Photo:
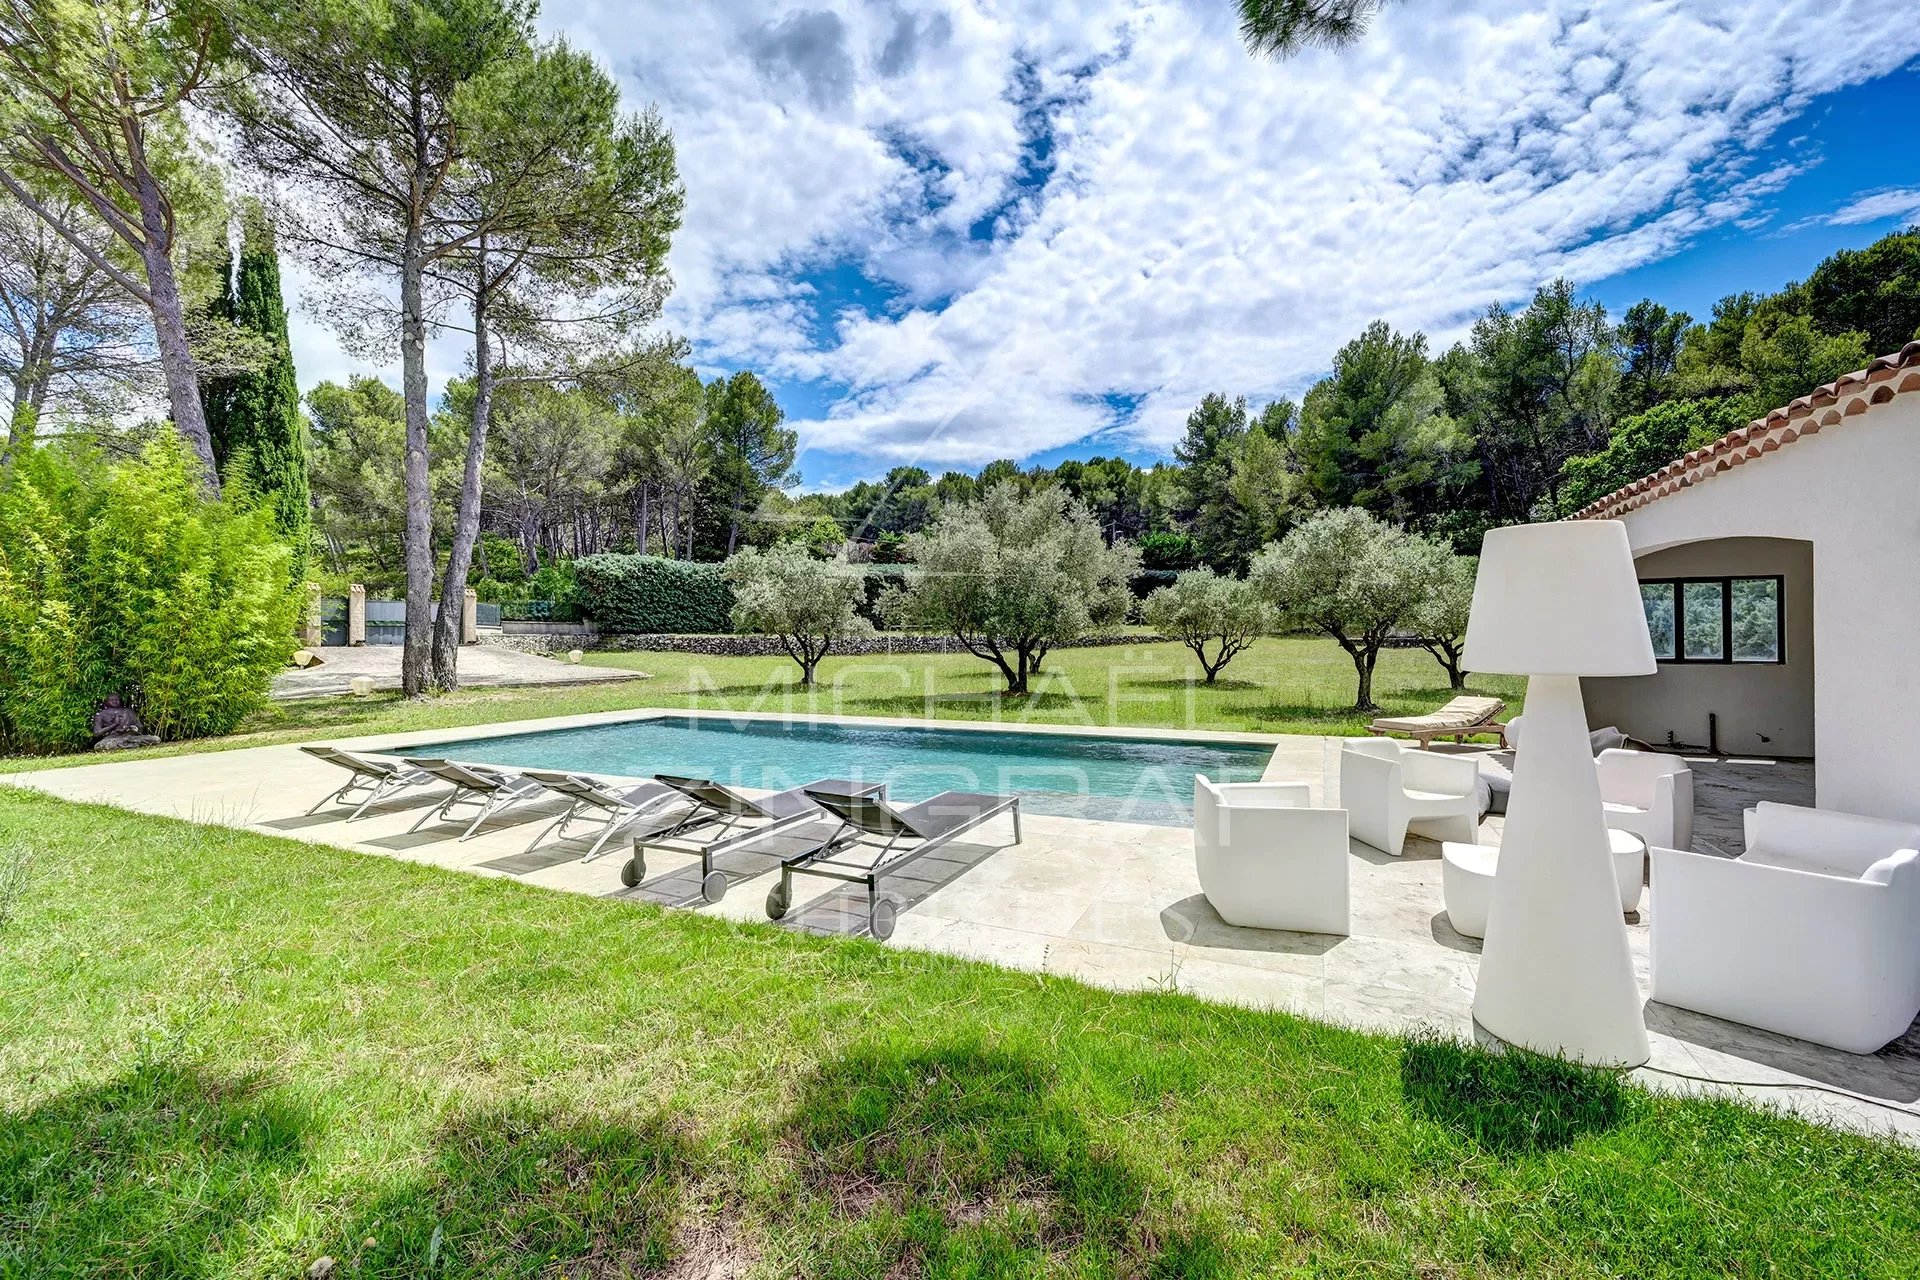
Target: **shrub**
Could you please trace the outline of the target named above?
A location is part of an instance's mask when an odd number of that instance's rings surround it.
[[[304,591],[287,581],[293,553],[276,535],[273,519],[241,482],[230,486],[228,499],[209,502],[200,495],[195,471],[176,439],[168,434],[137,458],[113,464],[44,447],[21,457],[0,499],[0,744],[15,750],[55,750],[86,745],[91,713],[108,694],[121,693],[151,733],[169,739],[226,733],[265,701],[272,675],[286,663]]]
[[[1144,600],[1156,591],[1173,585],[1179,576],[1179,572],[1171,569],[1144,569],[1132,575],[1129,582],[1130,591],[1137,600]]]
[[[872,564],[859,567],[861,571],[861,596],[855,603],[856,612],[876,628],[890,628],[889,617],[897,621],[900,616],[896,598],[902,595],[907,587],[909,570],[907,566],[896,564]]]
[[[579,604],[579,593],[577,573],[573,561],[558,560],[548,563],[526,580],[518,598],[550,601],[558,605],[570,607]]]
[[[1139,546],[1143,565],[1149,570],[1170,572],[1194,567],[1198,560],[1198,546],[1190,534],[1177,531],[1154,531],[1146,534],[1140,539]]]
[[[606,631],[634,633],[728,633],[734,597],[719,565],[628,554],[598,554],[573,562],[580,603],[587,616]]]

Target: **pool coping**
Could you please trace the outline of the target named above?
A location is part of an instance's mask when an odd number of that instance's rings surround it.
[[[823,724],[854,727],[958,730],[987,733],[1035,733],[1066,737],[1126,738],[1156,742],[1178,741],[1278,748],[1291,742],[1324,742],[1327,735],[1273,734],[1195,729],[1173,730],[1154,727],[1041,724],[999,720],[979,722],[906,717],[857,716],[652,707],[524,719],[481,725],[455,726],[435,731],[413,731],[327,740],[324,745],[383,753],[450,741],[450,734],[465,740],[512,736],[527,733],[607,725],[669,717],[781,723]]]

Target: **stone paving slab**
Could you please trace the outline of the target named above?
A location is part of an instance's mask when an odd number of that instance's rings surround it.
[[[1400,1031],[1426,1026],[1468,1037],[1479,944],[1452,932],[1443,913],[1438,845],[1414,837],[1401,859],[1352,843],[1352,937],[1238,929],[1222,922],[1199,893],[1188,830],[1033,815],[1024,818],[1025,842],[1013,846],[1009,822],[997,819],[885,884],[902,909],[893,944],[1074,978],[1117,990],[1169,990],[1251,1007],[1287,1010],[1369,1029]],[[697,901],[698,859],[654,854],[639,888],[623,887],[624,841],[590,863],[579,860],[593,836],[533,843],[563,807],[558,799],[526,804],[488,821],[471,840],[458,840],[461,823],[440,823],[407,832],[441,792],[436,786],[401,794],[348,825],[339,811],[302,812],[344,780],[340,772],[287,745],[0,776],[0,783],[161,815],[244,828],[483,875],[512,877],[553,890],[692,908],[737,921],[761,921],[777,861],[749,848],[724,857],[730,888],[718,905]],[[1727,1091],[1833,1124],[1920,1142],[1920,1031],[1873,1056],[1854,1056],[1651,1003],[1647,1005],[1653,1061],[1634,1076],[1654,1089]],[[865,930],[864,890],[801,877],[785,927],[834,934]],[[1329,739],[1277,738],[1269,778],[1307,781],[1319,797],[1329,792]],[[471,738],[660,713],[621,712],[474,728]],[[1761,783],[1786,776],[1755,768],[1721,788],[1745,803],[1771,794]],[[1647,983],[1647,930],[1644,910],[1628,918],[1637,976]],[[390,750],[424,738],[418,734],[358,739],[338,745]],[[1256,735],[1194,734],[1245,741]]]

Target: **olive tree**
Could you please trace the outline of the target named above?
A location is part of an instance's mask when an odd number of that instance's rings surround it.
[[[1324,510],[1255,555],[1248,577],[1287,622],[1316,630],[1332,638],[1353,661],[1358,679],[1354,711],[1378,711],[1372,696],[1372,679],[1379,651],[1393,632],[1411,625],[1432,591],[1434,545],[1357,508]]]
[[[1409,625],[1420,639],[1421,646],[1429,652],[1448,674],[1451,690],[1464,690],[1467,673],[1461,668],[1461,659],[1471,606],[1477,567],[1476,558],[1449,553],[1436,547],[1437,554],[1431,556],[1428,595],[1415,611]]]
[[[992,487],[976,502],[945,507],[930,528],[907,537],[904,544],[911,563],[906,608],[910,620],[953,635],[970,653],[993,664],[1005,679],[1008,693],[1023,694],[1049,648],[1123,619],[1130,596],[1128,582],[1138,570],[1139,554],[1131,544],[1107,545],[1097,521],[1083,504],[1056,487],[1025,494],[1005,481]]]
[[[859,573],[842,558],[826,561],[815,559],[801,543],[778,543],[763,552],[748,546],[726,561],[723,572],[734,593],[732,624],[741,631],[777,635],[789,656],[801,667],[801,684],[812,686],[817,665],[839,639],[871,633],[871,625],[855,611],[864,589]]]
[[[1215,574],[1211,569],[1203,568],[1180,573],[1172,584],[1154,591],[1144,603],[1145,621],[1161,634],[1177,640],[1192,651],[1203,669],[1205,683],[1213,685],[1219,672],[1236,656],[1271,628],[1272,610],[1250,581]]]

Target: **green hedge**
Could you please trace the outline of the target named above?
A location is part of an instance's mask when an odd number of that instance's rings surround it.
[[[582,611],[606,632],[636,634],[729,634],[733,592],[722,577],[722,565],[610,552],[573,561]],[[880,625],[875,604],[888,584],[906,584],[906,565],[862,565],[863,594],[855,609],[875,625]]]
[[[618,633],[730,633],[729,615],[733,602],[732,590],[723,579],[720,564],[673,560],[660,557],[610,553],[585,557],[573,563],[581,604],[587,616],[606,631]]]

